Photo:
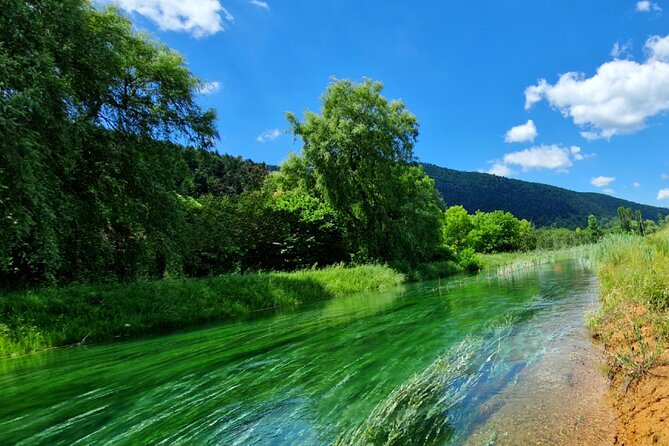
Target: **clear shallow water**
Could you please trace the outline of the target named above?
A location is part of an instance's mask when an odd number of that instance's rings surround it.
[[[500,278],[473,277],[415,284],[389,291],[320,302],[301,309],[164,337],[92,347],[65,349],[18,359],[0,361],[0,444],[137,444],[310,445],[383,443],[396,444],[517,444],[522,438],[538,440],[529,444],[606,444],[613,417],[602,403],[607,384],[594,370],[599,359],[583,327],[583,311],[596,301],[596,287],[591,273],[575,262],[563,262]]]

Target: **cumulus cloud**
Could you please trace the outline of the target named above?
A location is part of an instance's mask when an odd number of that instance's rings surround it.
[[[658,191],[657,200],[660,200],[669,199],[669,188],[664,188]]]
[[[636,4],[636,8],[635,8],[637,12],[652,12],[650,11],[660,12],[663,10],[662,9],[657,3],[646,0],[641,0],[643,1],[638,1]]]
[[[573,161],[576,155],[580,155],[580,148],[575,146],[567,148],[555,144],[551,145],[542,145],[533,147],[520,151],[505,154],[502,162],[506,165],[515,165],[519,166],[525,171],[535,169],[565,170],[573,165]]]
[[[602,192],[609,195],[614,195],[615,193],[616,192],[612,189],[603,189]]]
[[[220,82],[216,81],[211,81],[213,82],[205,82],[199,87],[197,91],[201,94],[204,95],[208,95],[213,94],[219,91],[220,91],[221,87]]]
[[[513,171],[506,165],[500,162],[494,162],[491,168],[483,172],[490,174],[498,176],[508,177],[513,175]]]
[[[262,1],[258,0],[251,0],[250,3],[259,7],[265,9],[269,10],[269,6],[267,2]]]
[[[528,120],[526,124],[524,124],[513,127],[509,130],[507,132],[505,136],[505,142],[509,143],[518,142],[533,142],[537,135],[537,130],[535,125],[532,120]]]
[[[596,187],[603,187],[607,186],[613,182],[614,182],[616,178],[614,177],[598,176],[600,177],[595,177],[591,179],[591,184]]]
[[[186,32],[199,38],[214,34],[224,30],[224,21],[233,22],[234,18],[221,4],[218,0],[113,0],[119,7],[131,13],[136,13],[144,16],[156,23],[160,29],[165,30]]]
[[[665,173],[662,173],[664,174],[660,174],[662,175],[660,176],[662,180],[666,180],[669,179],[669,175]]]
[[[281,134],[280,130],[278,129],[273,129],[264,132],[258,136],[256,137],[256,141],[262,143],[270,142],[276,140]]]
[[[573,166],[574,162],[595,156],[594,153],[585,155],[581,152],[581,148],[577,146],[566,147],[556,144],[551,145],[541,145],[518,151],[507,153],[503,156],[502,160],[497,160],[491,161],[492,167],[487,170],[482,170],[482,172],[488,173],[500,176],[510,176],[514,174],[511,166],[518,166],[524,171],[536,169],[544,169],[555,170],[558,172],[567,172],[569,167]]]
[[[641,184],[638,182],[634,182],[632,185],[633,187],[637,189],[641,187]]]
[[[575,124],[584,128],[580,135],[589,140],[608,138],[617,135],[634,133],[646,127],[646,119],[669,111],[669,35],[664,37],[656,36],[650,37],[645,44],[647,59],[642,63],[630,60],[615,59],[600,66],[594,76],[588,78],[582,73],[570,72],[562,75],[554,85],[550,84],[544,79],[525,90],[525,108],[529,109],[536,103],[544,99],[566,117],[571,118]]]

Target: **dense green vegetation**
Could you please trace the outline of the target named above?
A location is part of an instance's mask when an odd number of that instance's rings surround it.
[[[669,308],[669,230],[663,230],[647,238],[636,235],[619,235],[606,238],[600,246],[599,259],[599,272],[604,306],[604,310],[612,309],[624,303],[637,303],[655,309],[663,311]]]
[[[216,136],[213,111],[199,108],[194,96],[201,83],[186,67],[182,57],[163,44],[132,29],[130,21],[113,8],[97,9],[84,0],[26,2],[13,0],[4,2],[0,23],[0,181],[0,284],[10,286],[27,283],[156,277],[179,272],[183,260],[184,209],[175,192],[182,149],[171,142],[189,143],[208,148]]]
[[[0,149],[0,284],[3,288],[182,277],[265,270],[288,270],[341,263],[390,262],[406,270],[434,258],[441,244],[441,202],[433,183],[416,163],[412,150],[418,134],[418,120],[398,101],[385,100],[380,82],[333,81],[323,96],[321,113],[308,113],[303,123],[290,113],[287,117],[295,135],[304,141],[304,152],[291,158],[273,175],[267,166],[207,151],[215,140],[214,111],[201,109],[195,98],[202,83],[187,68],[182,57],[159,42],[133,30],[128,19],[112,7],[98,8],[85,0],[43,1],[34,4],[10,0],[0,20],[1,96]]]
[[[304,122],[300,122],[291,112],[287,116],[294,134],[302,139],[304,161],[307,173],[313,176],[313,190],[307,191],[314,196],[319,197],[339,215],[353,254],[357,259],[407,262],[413,265],[430,258],[441,241],[440,228],[441,221],[440,200],[433,182],[415,162],[413,148],[418,135],[418,120],[398,101],[388,102],[380,93],[383,86],[379,83],[367,79],[360,85],[346,80],[332,82],[323,96],[321,114],[307,112]]]
[[[387,267],[378,265],[366,265],[353,268],[338,266],[317,270],[306,270],[288,273],[253,273],[241,275],[225,275],[201,279],[172,279],[148,282],[140,281],[129,284],[76,285],[0,295],[0,357],[17,355],[51,347],[100,341],[107,341],[127,336],[171,331],[204,323],[224,320],[249,314],[254,311],[315,301],[370,290],[376,290],[401,284],[404,280],[404,276]]]
[[[461,205],[470,212],[504,210],[519,218],[528,220],[538,227],[556,226],[573,229],[586,226],[588,214],[593,214],[602,222],[602,226],[607,226],[609,220],[614,219],[618,216],[617,210],[620,206],[640,210],[644,220],[656,220],[658,214],[665,216],[669,215],[669,209],[638,204],[606,195],[595,193],[580,193],[552,186],[507,178],[483,173],[465,172],[444,168],[429,164],[424,164],[425,171],[435,182],[436,186],[448,206]]]
[[[442,229],[445,244],[450,248],[458,252],[469,250],[479,253],[500,253],[518,251],[526,252],[536,250],[542,251],[562,249],[590,243],[595,243],[602,238],[604,231],[600,226],[597,218],[591,214],[588,218],[588,224],[584,229],[578,228],[572,230],[565,228],[542,228],[536,229],[529,221],[516,218],[511,213],[502,211],[484,212],[478,211],[474,214],[468,214],[464,207],[457,205],[449,207],[445,212],[445,217]],[[609,226],[606,232],[621,232],[620,226]]]

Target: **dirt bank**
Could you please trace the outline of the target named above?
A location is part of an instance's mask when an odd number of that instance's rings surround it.
[[[618,428],[614,441],[614,445],[669,445],[669,349],[665,342],[661,341],[664,337],[661,326],[669,322],[669,315],[649,311],[643,306],[638,304],[620,309],[601,323],[595,335],[601,337],[608,355],[608,375],[611,380],[610,397],[619,419]]]

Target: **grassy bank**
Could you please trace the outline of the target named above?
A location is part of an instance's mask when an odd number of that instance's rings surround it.
[[[0,295],[0,356],[13,356],[53,347],[82,343],[108,341],[119,337],[171,331],[204,323],[224,320],[244,315],[254,311],[276,307],[293,305],[401,284],[406,278],[388,267],[379,265],[366,265],[352,268],[339,266],[316,270],[308,270],[286,273],[279,272],[221,276],[201,279],[185,279],[101,285],[79,285]]]
[[[663,421],[669,407],[669,351],[667,347],[669,339],[669,229],[645,238],[634,236],[618,236],[607,238],[598,246],[597,265],[600,288],[601,310],[590,317],[588,323],[594,335],[600,338],[608,354],[607,372],[612,381],[612,391],[616,408],[620,416],[620,427],[618,438],[622,444],[669,444],[669,426]]]

